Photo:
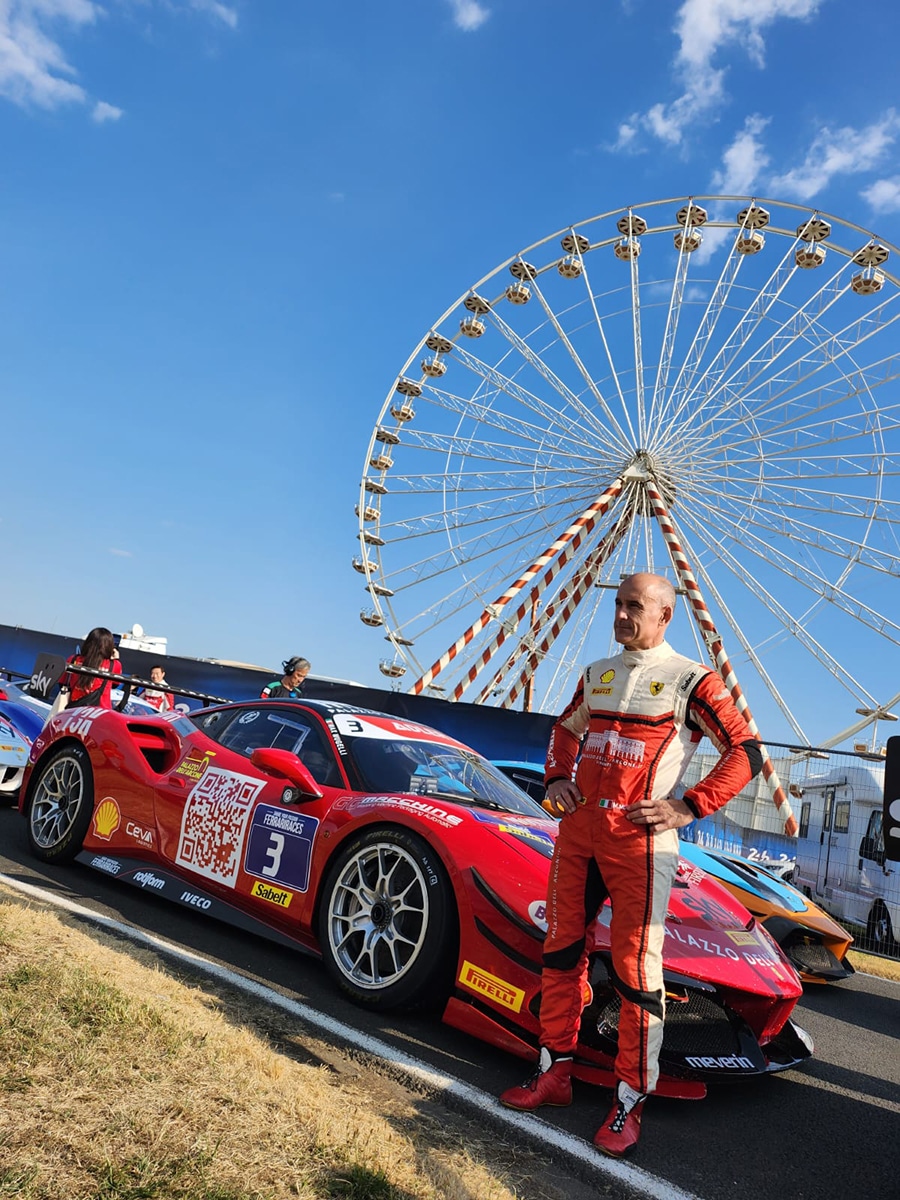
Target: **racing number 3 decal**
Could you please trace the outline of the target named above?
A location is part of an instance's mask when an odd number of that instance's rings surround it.
[[[312,847],[319,821],[315,818],[261,803],[254,812],[248,839],[244,867],[248,874],[303,892],[308,889]]]

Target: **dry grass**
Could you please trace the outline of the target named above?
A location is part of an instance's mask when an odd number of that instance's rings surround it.
[[[269,1200],[328,1197],[369,1200],[514,1200],[509,1186],[469,1152],[462,1138],[448,1139],[416,1116],[415,1105],[392,1098],[389,1117],[360,1081],[338,1079],[327,1065],[276,1052],[263,1037],[230,1022],[213,996],[177,981],[141,952],[124,953],[102,934],[87,935],[57,916],[10,901],[0,903],[0,1195],[35,1200]]]
[[[893,980],[900,981],[900,960],[890,959],[876,955],[868,954],[850,949],[848,957],[855,970]]]

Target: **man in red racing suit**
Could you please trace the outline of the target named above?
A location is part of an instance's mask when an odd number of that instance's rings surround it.
[[[663,577],[640,573],[624,580],[617,591],[614,634],[624,651],[587,667],[571,703],[552,728],[546,764],[547,801],[561,817],[549,882],[541,996],[541,1050],[537,1073],[522,1086],[504,1091],[500,1102],[520,1110],[571,1102],[570,1074],[587,982],[586,933],[608,895],[612,908],[610,928],[614,983],[621,1000],[614,1104],[594,1140],[600,1150],[619,1157],[631,1152],[638,1139],[643,1102],[656,1086],[664,1017],[662,954],[665,915],[678,861],[677,829],[720,808],[759,772],[762,753],[718,673],[675,652],[663,638],[676,606],[674,589]],[[704,734],[721,754],[717,765],[678,800],[673,793]]]

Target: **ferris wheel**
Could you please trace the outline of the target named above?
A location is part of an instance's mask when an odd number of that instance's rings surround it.
[[[403,366],[374,423],[357,501],[360,549],[352,563],[369,595],[359,616],[382,640],[380,670],[408,691],[483,703],[558,711],[569,697],[584,663],[608,651],[613,612],[608,593],[625,574],[644,569],[669,576],[680,594],[700,656],[715,663],[752,722],[747,697],[763,712],[767,731],[809,745],[807,726],[836,730],[863,709],[891,720],[886,671],[900,641],[900,491],[900,327],[895,248],[864,229],[823,212],[762,198],[702,196],[654,201],[601,214],[536,242],[485,275],[432,325]]]

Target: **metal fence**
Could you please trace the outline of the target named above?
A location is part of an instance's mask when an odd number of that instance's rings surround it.
[[[727,850],[759,862],[792,884],[837,919],[853,934],[858,948],[900,959],[900,864],[885,860],[883,826],[884,759],[882,754],[799,748],[767,744],[771,759],[800,827],[797,838],[784,834],[784,813],[775,807],[769,782],[761,775],[713,817],[688,828],[687,838],[709,847]],[[699,753],[685,778],[686,787],[706,774],[718,758],[715,754]]]

